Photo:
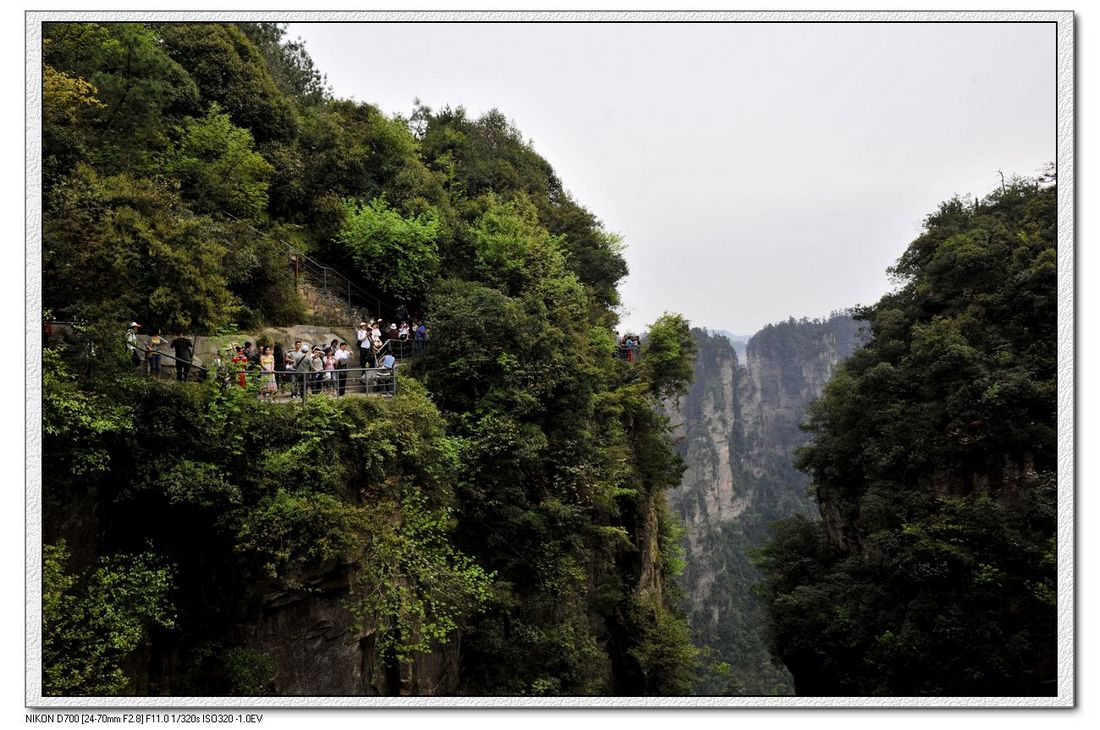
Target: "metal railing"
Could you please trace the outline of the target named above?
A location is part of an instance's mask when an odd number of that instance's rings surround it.
[[[153,354],[172,361],[172,367],[156,367],[156,361],[149,357],[141,363],[142,374],[161,380],[198,381],[210,379],[223,388],[239,387],[261,399],[276,402],[303,402],[310,397],[319,396],[341,397],[347,395],[368,395],[395,396],[397,392],[397,367],[355,368],[351,367],[317,371],[266,370],[250,365],[243,367],[239,364],[215,361],[204,365],[177,358],[172,354],[152,350]],[[139,345],[138,353],[143,352]]]
[[[368,312],[373,316],[395,318],[399,307],[385,302],[379,297],[364,290],[338,271],[313,259],[294,248],[289,243],[281,242],[287,249],[296,287],[304,281],[326,297],[342,301],[347,311],[347,319],[363,318]],[[357,309],[356,301],[362,304],[365,310]]]
[[[225,388],[239,387],[246,390],[261,399],[273,402],[303,402],[313,397],[341,397],[355,395],[395,396],[397,392],[397,368],[337,368],[333,370],[313,371],[266,371],[253,368],[244,370],[231,365],[214,367],[211,372],[216,383]]]
[[[143,357],[141,368],[144,375],[160,379],[191,380],[190,371],[195,370],[194,380],[211,380],[223,387],[240,387],[265,400],[280,401],[304,400],[311,395],[371,394],[393,396],[397,391],[395,368],[378,367],[366,368],[337,367],[332,370],[265,370],[252,362],[235,363],[217,353],[211,362],[199,364],[193,360],[186,360],[138,343],[136,353]],[[165,367],[157,361],[157,357],[172,361],[173,367]]]
[[[313,259],[270,231],[262,232],[249,222],[226,211],[221,212],[229,218],[246,225],[258,235],[272,236],[287,249],[297,288],[301,278],[320,291],[327,297],[342,299],[346,304],[349,322],[363,319],[363,312],[358,311],[354,305],[355,298],[376,316],[393,320],[398,317],[400,307],[388,302],[356,285],[346,276],[336,269]]]
[[[641,351],[640,346],[636,345],[630,346],[620,345],[616,347],[614,358],[630,363],[635,363],[641,360]]]
[[[393,355],[396,359],[400,360],[417,356],[426,353],[429,348],[430,339],[410,339],[406,340],[394,339],[385,341],[375,353],[375,357],[380,357],[388,353]]]
[[[140,336],[135,343],[124,342],[126,356],[131,359],[135,370],[139,368],[144,375],[166,380],[205,380],[207,369],[202,361],[192,358],[179,358],[170,351],[149,347],[147,336]],[[84,331],[89,322],[82,320],[55,320],[46,320],[50,330],[49,334],[43,333],[43,346],[60,352],[62,357],[79,366],[84,373],[90,375],[97,361],[97,343]],[[61,332],[53,328],[60,326]]]
[[[207,377],[208,368],[192,359],[181,358],[169,353],[154,349],[144,348],[139,344],[134,352],[141,361],[142,374],[161,379],[173,379],[181,381],[191,380],[191,370],[196,371],[195,380],[201,380]],[[164,360],[171,361],[169,367],[165,367]]]

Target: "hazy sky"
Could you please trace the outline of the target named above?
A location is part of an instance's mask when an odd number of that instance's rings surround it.
[[[785,317],[817,316],[858,303],[872,303],[890,287],[885,271],[919,232],[922,218],[953,193],[985,194],[999,184],[998,170],[1032,176],[1055,157],[1055,25],[1038,24],[468,24],[290,24],[288,37],[300,37],[338,96],[376,103],[384,112],[409,114],[415,96],[433,108],[462,105],[474,116],[495,107],[513,120],[579,201],[625,239],[630,275],[621,286],[624,326],[639,329],[665,311],[682,312],[693,324],[748,334]]]

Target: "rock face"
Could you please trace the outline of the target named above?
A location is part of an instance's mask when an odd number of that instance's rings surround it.
[[[763,633],[764,615],[750,591],[758,576],[745,551],[764,543],[771,522],[793,514],[815,510],[806,493],[809,478],[792,467],[794,450],[805,443],[807,435],[799,429],[807,407],[822,391],[836,364],[851,353],[858,343],[859,324],[844,314],[825,320],[790,320],[764,328],[750,339],[743,364],[726,336],[695,330],[698,349],[694,385],[688,395],[670,409],[687,469],[679,488],[668,493],[671,505],[683,519],[686,566],[683,578],[686,608],[701,644],[712,650],[713,665],[696,689],[705,693],[784,694],[793,691],[789,675],[766,651]]]
[[[694,333],[699,348],[695,368],[695,384],[684,402],[678,419],[674,418],[675,438],[680,442],[687,469],[680,486],[668,493],[670,501],[679,507],[690,528],[686,535],[692,548],[707,526],[736,518],[747,505],[742,494],[734,494],[734,461],[738,454],[733,442],[736,427],[740,427],[741,418],[738,394],[743,377],[736,353],[725,338],[712,337],[697,329]]]
[[[458,685],[460,636],[454,636],[449,643],[430,653],[415,652],[409,661],[401,663],[386,660],[376,648],[372,627],[356,630],[354,619],[345,606],[348,596],[349,566],[338,566],[326,571],[318,571],[313,580],[301,590],[279,591],[262,596],[260,616],[240,627],[240,642],[271,657],[277,669],[270,692],[282,696],[311,695],[343,696],[374,695],[429,696],[453,693]]]

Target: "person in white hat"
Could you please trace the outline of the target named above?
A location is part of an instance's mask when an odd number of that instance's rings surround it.
[[[127,329],[125,337],[126,343],[126,347],[130,354],[132,363],[134,366],[141,364],[141,359],[137,353],[137,330],[142,326],[135,321],[132,321]]]
[[[371,340],[367,322],[364,321],[359,323],[357,331],[357,337],[359,344],[359,356],[361,369],[366,367],[367,358],[371,351]]]

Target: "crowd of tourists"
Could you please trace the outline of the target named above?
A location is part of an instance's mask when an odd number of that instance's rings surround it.
[[[375,363],[370,367],[378,367],[378,356],[387,350],[392,354],[396,348],[390,343],[399,343],[412,342],[412,354],[419,354],[427,347],[428,329],[423,322],[416,320],[402,320],[400,324],[391,323],[386,327],[383,319],[359,322],[356,333],[358,344],[360,368],[366,368],[368,362]]]
[[[631,363],[637,362],[640,358],[640,338],[636,335],[627,333],[619,338],[618,346],[615,354],[616,358]]]
[[[126,332],[126,346],[134,366],[141,365],[144,373],[160,377],[162,370],[162,361],[165,355],[162,349],[167,342],[174,354],[169,357],[173,359],[177,381],[185,381],[189,379],[194,357],[194,342],[179,330],[169,344],[159,330],[155,330],[144,345],[139,344],[137,334],[142,325],[132,321]]]
[[[372,392],[391,392],[396,358],[390,353],[381,353],[367,365],[357,368],[353,367],[351,349],[346,341],[334,339],[327,345],[306,343],[297,339],[289,350],[280,343],[270,346],[245,342],[243,346],[235,346],[229,354],[216,353],[211,367],[217,378],[224,382],[244,388],[252,387],[264,397],[272,397],[289,385],[291,398],[298,398],[325,393],[342,396],[349,390]]]
[[[297,340],[287,349],[281,342],[271,345],[248,342],[216,352],[211,362],[195,366],[206,376],[226,385],[234,385],[258,392],[262,397],[270,398],[288,389],[291,398],[304,398],[308,395],[326,393],[341,396],[350,390],[361,392],[393,392],[396,344],[401,343],[401,353],[417,354],[427,348],[428,330],[424,322],[406,319],[386,326],[383,319],[359,322],[357,333],[358,369],[354,365],[352,347],[348,342],[334,339],[326,345],[322,343],[314,344]],[[174,361],[177,380],[188,381],[194,361],[194,342],[181,332],[169,343],[157,330],[143,343],[138,340],[139,323],[132,321],[126,333],[126,345],[135,366],[141,365],[145,373],[159,377],[162,371],[162,359],[167,356]],[[174,354],[168,355],[162,350],[167,344]]]

